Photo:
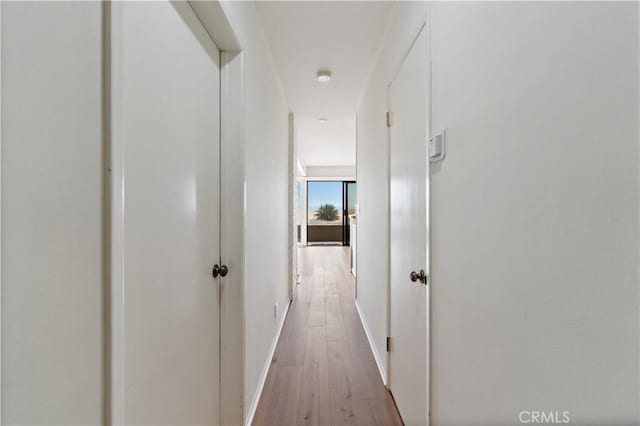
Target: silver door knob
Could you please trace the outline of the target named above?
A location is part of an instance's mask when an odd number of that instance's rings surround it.
[[[410,278],[412,282],[416,282],[420,281],[421,283],[426,284],[427,282],[427,277],[423,269],[418,272],[414,271],[411,272],[410,277]]]

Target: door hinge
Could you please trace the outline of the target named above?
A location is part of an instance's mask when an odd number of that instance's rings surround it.
[[[392,338],[388,337],[386,339],[386,350],[387,352],[391,352],[392,347],[391,346],[391,339]]]
[[[392,112],[388,111],[386,114],[386,126],[390,128],[392,125]]]

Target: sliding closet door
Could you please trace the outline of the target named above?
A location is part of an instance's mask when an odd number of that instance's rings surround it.
[[[219,262],[220,183],[219,92],[220,70],[219,51],[186,2],[133,2],[114,5],[111,29],[122,33],[116,34],[112,67],[116,94],[114,109],[115,128],[121,125],[121,134],[114,134],[114,139],[120,138],[122,146],[121,166],[124,175],[122,300],[113,300],[123,305],[121,322],[123,335],[122,359],[114,361],[115,384],[119,383],[118,374],[122,375],[122,387],[115,390],[115,398],[122,398],[124,423],[129,425],[150,424],[218,424],[219,417],[219,284],[212,276],[212,266]]]
[[[101,424],[103,396],[103,259],[102,222],[103,218],[102,63],[102,5],[98,2],[2,2],[1,7],[1,134],[2,300],[2,390],[2,425],[33,424]]]

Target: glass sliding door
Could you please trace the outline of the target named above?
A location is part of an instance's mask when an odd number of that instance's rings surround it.
[[[344,181],[343,184],[343,245],[348,246],[351,244],[351,237],[350,233],[352,220],[355,220],[356,210],[356,204],[357,200],[356,185],[356,181]]]
[[[355,215],[355,181],[307,181],[307,244],[312,245],[349,245],[349,215]]]
[[[303,196],[303,182],[299,179],[297,179],[295,189],[295,211],[294,216],[295,224],[296,240],[299,245],[302,241],[303,236],[302,233],[302,228],[304,224],[305,212],[305,207],[302,202]]]
[[[343,228],[343,211],[342,202],[343,194],[342,181],[307,181],[307,244],[342,244]]]

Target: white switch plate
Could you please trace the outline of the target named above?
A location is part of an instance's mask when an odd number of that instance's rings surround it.
[[[428,153],[430,162],[434,162],[441,161],[445,158],[446,154],[446,131],[444,130],[440,133],[435,135],[429,139],[428,144]]]

